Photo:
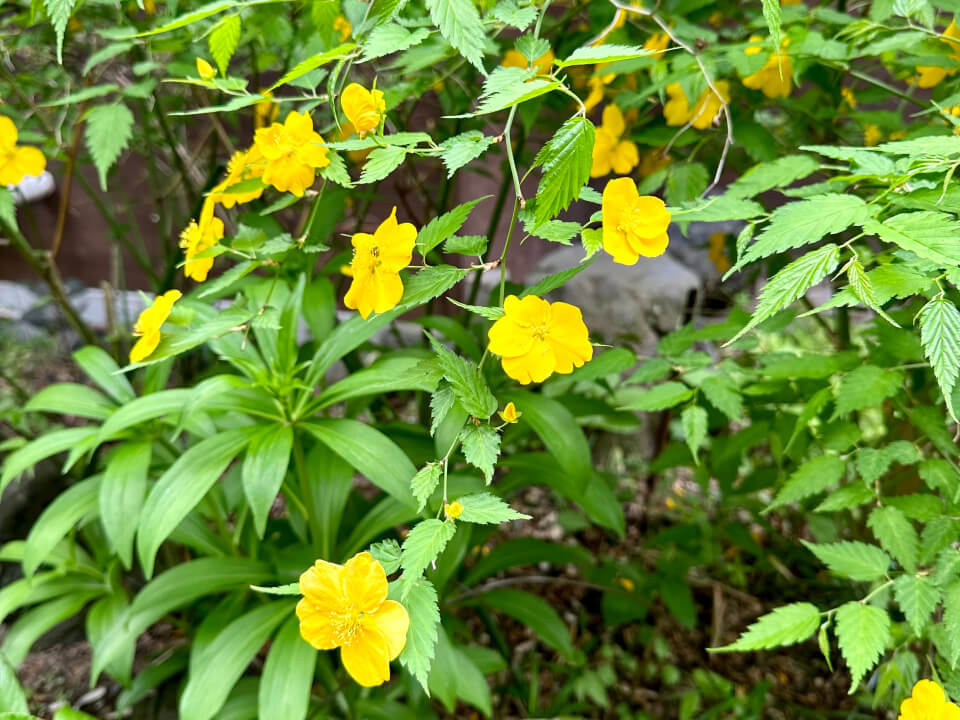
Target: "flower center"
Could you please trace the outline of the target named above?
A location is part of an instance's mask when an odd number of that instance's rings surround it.
[[[354,639],[361,629],[361,620],[363,613],[349,612],[336,614],[331,621],[334,629],[335,638],[338,645],[347,645]]]
[[[541,342],[545,341],[549,334],[549,328],[545,325],[533,326],[532,331],[533,337],[537,340]]]

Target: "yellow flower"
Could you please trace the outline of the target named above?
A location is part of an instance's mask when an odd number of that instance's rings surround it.
[[[517,422],[522,415],[522,413],[517,410],[513,402],[508,402],[502,411],[499,412],[500,417],[504,422],[512,424]]]
[[[144,12],[149,15],[153,15],[156,14],[157,8],[155,0],[144,0],[143,4]]]
[[[899,140],[907,138],[907,130],[898,130],[890,133],[889,138],[891,140]],[[960,106],[955,106],[956,110],[960,111]]]
[[[462,503],[455,501],[453,503],[445,504],[444,508],[445,516],[450,519],[456,519],[460,517],[464,509]]]
[[[708,87],[701,94],[696,105],[690,115],[693,127],[699,129],[708,129],[721,112],[723,108],[730,99],[728,82],[723,80],[713,82],[720,97]]]
[[[196,69],[201,79],[206,80],[211,80],[217,75],[216,71],[210,63],[204,59],[198,56],[196,59]]]
[[[918,87],[925,89],[934,87],[947,77],[955,74],[958,70],[937,66],[917,66],[918,75],[915,81]],[[954,18],[944,32],[941,41],[945,43],[952,49],[951,56],[955,61],[960,62],[960,31]]]
[[[341,98],[341,106],[348,119],[352,124],[360,137],[369,132],[379,127],[382,115],[385,111],[385,104],[382,92],[375,89],[369,90],[356,83],[352,83],[344,89]]]
[[[342,565],[319,560],[299,577],[299,588],[303,596],[296,609],[301,635],[310,645],[319,650],[330,650],[340,647],[343,666],[356,682],[365,687],[378,686],[390,679],[390,662],[404,649],[410,616],[400,603],[387,599],[388,585],[384,568],[367,552],[361,552]]]
[[[604,96],[604,88],[614,80],[615,76],[613,73],[600,73],[601,69],[610,63],[598,65],[594,74],[589,77],[588,81],[588,85],[590,89],[588,96],[584,102],[586,112],[588,113],[602,101]]]
[[[521,52],[515,49],[510,49],[505,54],[501,65],[504,67],[516,67],[523,68],[532,67],[541,75],[548,74],[555,60],[555,56],[551,48],[530,64]]]
[[[162,295],[156,297],[152,305],[141,312],[133,328],[133,334],[139,338],[130,351],[129,358],[131,363],[141,362],[151,355],[159,344],[161,337],[161,327],[169,316],[174,303],[182,296],[179,290],[170,290]]]
[[[563,302],[551,303],[531,294],[521,299],[510,294],[504,304],[505,315],[497,320],[488,332],[490,352],[501,356],[503,369],[508,376],[525,385],[534,382],[542,382],[554,373],[568,374],[592,358],[593,350],[581,312],[577,307]]]
[[[0,187],[8,185],[15,185],[21,182],[25,176],[37,176],[43,173],[46,162],[45,157],[41,151],[33,147],[17,145],[18,133],[16,126],[10,118],[0,115]]]
[[[875,124],[867,124],[864,129],[864,144],[869,147],[877,145],[883,139],[883,134],[880,128]]]
[[[417,234],[416,228],[410,223],[397,224],[395,206],[389,217],[381,223],[373,235],[366,233],[355,233],[352,238],[354,254],[351,266],[353,280],[344,300],[347,308],[358,310],[365,320],[372,312],[383,313],[395,307],[402,297],[403,287],[399,272],[411,262]]]
[[[607,183],[602,194],[602,238],[604,250],[612,256],[614,262],[627,265],[634,265],[641,255],[645,257],[655,257],[663,254],[668,244],[667,230],[672,216],[661,199],[651,196],[640,196],[632,178],[617,178]]]
[[[212,188],[208,197],[211,202],[222,204],[226,208],[231,208],[236,204],[243,204],[259,198],[263,192],[263,187],[245,191],[234,191],[230,189],[244,181],[261,177],[265,168],[265,160],[259,149],[255,145],[245,151],[237,151],[231,158],[228,164],[227,173],[222,181]]]
[[[349,150],[345,152],[352,162],[357,165],[362,165],[374,148],[368,148],[360,150]],[[342,141],[349,138],[357,133],[352,123],[348,121],[341,122],[338,140]]]
[[[182,231],[179,244],[185,251],[186,263],[184,269],[185,276],[198,282],[204,282],[215,260],[211,257],[194,259],[195,256],[216,245],[224,237],[224,226],[222,221],[213,215],[212,204],[208,197],[203,210],[199,224],[194,220]]]
[[[743,79],[744,86],[756,90],[761,90],[766,97],[771,99],[789,96],[792,88],[792,64],[789,56],[781,51],[770,55],[761,69]],[[762,48],[753,44],[745,49],[745,54],[752,55],[761,52]],[[762,42],[762,37],[754,35],[750,39],[750,43]],[[788,45],[786,39],[783,44]]]
[[[329,165],[328,150],[322,144],[324,139],[313,130],[312,118],[308,115],[292,111],[286,117],[284,124],[274,123],[268,127],[257,130],[255,134],[255,146],[265,160],[262,178],[264,183],[271,185],[280,191],[288,191],[301,198],[305,190],[313,184],[315,177],[315,170]]]
[[[645,42],[643,46],[645,49],[654,51],[654,56],[658,58],[662,57],[665,50],[670,46],[670,37],[665,33],[659,32],[657,33],[653,33]]]
[[[726,254],[726,239],[727,237],[725,233],[714,233],[709,236],[708,241],[709,245],[708,256],[709,260],[714,264],[719,273],[723,274],[732,266]]]
[[[625,577],[621,577],[617,579],[618,584],[624,589],[629,592],[633,592],[635,588],[635,583],[630,579]]]
[[[683,90],[679,83],[670,83],[666,88],[668,99],[663,108],[663,112],[667,126],[681,126],[687,123],[691,116],[689,103]]]
[[[923,679],[916,683],[913,688],[911,697],[903,701],[901,705],[898,720],[960,720],[960,707],[948,701],[941,687],[934,681]]]
[[[618,174],[623,175],[630,173],[639,161],[639,155],[637,147],[633,142],[620,139],[625,130],[625,123],[623,115],[618,107],[614,104],[609,104],[604,108],[601,126],[596,130],[592,165],[590,173],[590,177],[601,177],[607,175],[612,171]]]
[[[841,94],[844,100],[851,109],[855,109],[857,105],[857,99],[852,90],[848,87],[842,87],[841,90]]]
[[[352,27],[350,22],[342,15],[338,15],[333,24],[333,30],[339,33],[340,41],[343,42],[347,40],[352,34]]]
[[[279,104],[273,101],[273,94],[269,90],[261,93],[264,99],[254,105],[254,125],[255,129],[267,127],[275,121],[278,115],[279,109]]]

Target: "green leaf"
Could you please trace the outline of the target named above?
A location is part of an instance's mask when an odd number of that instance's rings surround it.
[[[943,603],[944,609],[942,625],[944,634],[947,641],[946,655],[951,667],[955,667],[960,657],[960,580],[953,580],[945,589],[943,593]]]
[[[404,592],[405,597],[410,593],[410,585],[422,576],[424,572],[438,557],[457,530],[453,522],[447,522],[432,518],[421,522],[412,529],[403,543],[401,566],[403,570],[403,577],[407,582],[407,586]]]
[[[60,414],[67,412],[71,415],[93,419],[104,420],[116,410],[116,405],[96,390],[88,386],[75,383],[58,383],[48,386],[31,396],[23,410],[46,412]]]
[[[285,596],[296,596],[302,594],[300,590],[298,581],[280,586],[263,586],[251,585],[250,588],[256,592],[272,595]]]
[[[27,714],[29,711],[25,694],[18,681],[15,669],[6,658],[0,655],[0,713],[20,713]]]
[[[356,420],[341,418],[318,418],[308,423],[300,423],[301,427],[312,433],[315,437],[376,485],[405,505],[414,508],[416,504],[410,489],[410,482],[417,471],[406,454],[391,440],[378,430]]]
[[[456,499],[463,505],[463,511],[457,520],[479,524],[497,524],[508,521],[522,519],[530,519],[531,516],[516,511],[500,498],[490,493],[482,492],[460,497]]]
[[[819,493],[836,484],[843,476],[846,463],[837,456],[833,455],[821,455],[805,462],[793,473],[778,493],[766,510],[770,510],[788,503],[798,501]]]
[[[827,194],[785,204],[775,210],[767,226],[747,249],[725,277],[756,260],[814,243],[828,235],[841,232],[852,225],[866,223],[877,211],[855,195],[843,194]]]
[[[152,575],[156,553],[162,543],[187,515],[203,498],[231,462],[250,441],[252,431],[248,428],[223,431],[197,443],[185,451],[156,482],[148,495],[143,507],[137,541],[138,555],[145,574],[148,578]]]
[[[135,398],[135,393],[126,376],[120,372],[120,368],[109,354],[99,347],[93,346],[86,346],[73,353],[73,359],[89,377],[92,381],[118,402],[125,403]]]
[[[772,47],[775,51],[779,51],[781,44],[781,13],[780,0],[762,0],[762,10],[764,18],[770,33]]]
[[[264,665],[258,691],[258,719],[263,720],[303,720],[307,717],[317,653],[300,635],[298,618],[292,615],[283,625],[274,639]]]
[[[739,197],[727,193],[723,195],[710,197],[706,202],[698,202],[691,207],[685,206],[681,208],[670,208],[676,222],[714,222],[755,218],[765,213],[764,207],[757,202]],[[691,196],[695,199],[699,196],[705,186],[700,185],[699,178],[697,183],[680,192],[675,184],[673,192],[680,196]]]
[[[192,666],[179,702],[179,716],[184,720],[211,720],[223,706],[232,688],[278,625],[291,614],[292,608],[287,601],[276,601],[257,607],[234,620],[217,635],[208,646],[202,649]],[[283,668],[281,672],[288,672],[293,668]]]
[[[101,476],[97,475],[79,482],[61,493],[45,509],[32,526],[27,537],[23,558],[23,570],[25,575],[31,576],[66,535],[86,518],[96,512]]]
[[[62,50],[65,33],[67,26],[75,4],[76,0],[44,0],[44,6],[49,17],[56,34],[57,50],[57,60],[58,64],[62,65]]]
[[[931,490],[941,490],[948,499],[955,500],[960,493],[960,475],[949,462],[941,458],[930,458],[921,462],[917,469],[920,477]]]
[[[444,253],[455,253],[480,258],[485,254],[488,246],[487,237],[482,235],[462,236],[455,235],[445,241],[443,248]],[[465,307],[461,303],[460,307]],[[501,312],[503,308],[498,308]]]
[[[392,539],[386,539],[370,546],[370,552],[373,558],[383,566],[385,573],[389,575],[397,571],[400,567],[402,556],[401,548],[398,542]]]
[[[591,258],[602,249],[602,230],[598,228],[584,228],[581,232],[581,240],[585,253],[585,261]]]
[[[434,23],[438,28],[442,36],[469,62],[482,74],[486,74],[482,59],[486,34],[478,12],[473,0],[425,0],[426,7]]]
[[[491,392],[479,369],[475,363],[452,352],[428,333],[428,337],[436,355],[436,361],[445,378],[450,384],[462,408],[478,419],[486,419],[497,410],[497,401]]]
[[[732,421],[738,421],[742,419],[744,412],[743,400],[739,390],[732,379],[725,375],[709,375],[700,384],[700,389],[704,394],[709,403],[726,415]]]
[[[566,659],[571,660],[575,657],[576,652],[570,637],[570,632],[554,608],[543,598],[524,591],[511,589],[496,589],[481,594],[469,600],[469,604],[484,604],[515,619],[528,628],[546,644],[561,653]]]
[[[128,144],[132,136],[134,117],[131,111],[124,105],[118,102],[110,105],[100,105],[90,110],[86,115],[85,137],[86,143],[98,172],[101,188],[106,192],[107,186],[107,174]]]
[[[876,499],[872,489],[859,482],[842,487],[827,495],[826,499],[817,506],[814,511],[819,513],[824,512],[833,512],[856,507]]]
[[[538,189],[535,210],[535,226],[541,225],[569,207],[572,201],[578,197],[580,190],[589,181],[595,133],[594,125],[584,117],[577,115],[567,120],[538,153],[534,163],[542,166],[542,175]]]
[[[242,465],[241,474],[243,489],[252,514],[256,531],[259,537],[263,538],[269,513],[285,477],[293,444],[293,431],[290,425],[268,424],[259,426],[251,439]]]
[[[882,550],[872,545],[856,541],[845,541],[829,544],[815,544],[803,541],[804,545],[835,573],[853,580],[868,582],[877,580],[886,576],[891,562],[890,557]]]
[[[498,139],[494,136],[488,136],[477,130],[471,130],[447,139],[440,144],[441,151],[440,156],[447,170],[447,178],[452,177],[456,171],[473,161],[481,155]]]
[[[680,425],[683,429],[683,434],[695,462],[699,465],[700,461],[698,455],[700,447],[707,438],[707,411],[695,405],[691,405],[680,414]]]
[[[761,163],[751,168],[729,185],[726,194],[738,197],[751,197],[770,190],[783,190],[794,182],[807,176],[819,169],[820,163],[809,155],[789,155],[773,161]]]
[[[121,445],[108,456],[105,472],[99,490],[99,507],[100,519],[109,543],[120,558],[125,568],[131,569],[133,560],[133,542],[140,520],[141,510],[146,492],[148,471],[151,459],[151,440],[127,442]]]
[[[542,79],[533,79],[534,71],[530,69],[511,67],[497,67],[485,80],[480,100],[474,112],[448,117],[461,118],[474,117],[499,112],[553,91],[561,85],[558,81]]]
[[[47,632],[60,623],[80,613],[84,605],[98,593],[94,591],[80,594],[67,594],[38,606],[21,615],[10,627],[0,648],[0,654],[5,655],[7,660],[16,667],[24,661],[33,645]]]
[[[0,188],[0,223],[3,223],[14,229],[18,227],[16,219],[16,208],[13,199],[12,193],[6,188]]]
[[[850,669],[852,677],[850,693],[854,692],[860,681],[875,664],[891,639],[890,632],[890,620],[888,614],[880,608],[851,601],[841,606],[836,613],[835,631],[842,654]]]
[[[894,244],[942,267],[954,267],[960,264],[960,228],[952,215],[946,213],[929,211],[918,211],[898,214],[882,222],[872,221],[863,224],[863,229],[868,233],[877,235],[881,240]]]
[[[231,15],[221,20],[210,33],[208,40],[210,53],[217,64],[222,76],[226,76],[229,62],[236,50],[240,41],[242,26],[240,15]]]
[[[442,242],[454,236],[460,229],[478,203],[491,196],[487,195],[457,206],[448,212],[434,218],[419,231],[416,242],[417,248],[421,255],[425,256]]]
[[[500,452],[500,436],[490,425],[468,422],[461,432],[460,439],[464,456],[469,463],[483,472],[487,485],[492,481],[495,464]]]
[[[493,8],[490,12],[491,16],[502,23],[516,28],[520,30],[524,30],[536,20],[537,14],[537,10],[535,6],[531,4],[520,8],[515,0],[501,0]]]
[[[916,635],[920,636],[929,622],[932,613],[940,601],[940,593],[933,581],[927,576],[905,574],[897,578],[894,583],[894,591],[896,600]]]
[[[725,345],[731,344],[759,324],[784,308],[800,297],[835,269],[839,258],[839,247],[833,244],[827,244],[798,258],[787,265],[771,278],[761,291],[756,310],[748,323],[731,339]],[[782,207],[789,207],[801,203],[791,203]]]
[[[542,296],[564,285],[573,277],[584,270],[592,264],[593,259],[581,261],[580,264],[562,271],[546,276],[533,285],[525,289],[518,297],[522,298],[529,295]]]
[[[919,542],[918,536],[915,528],[899,509],[889,505],[876,508],[870,514],[867,523],[883,548],[893,556],[908,572],[912,573],[916,570]]]
[[[709,181],[709,175],[705,166],[700,163],[688,162],[679,162],[670,166],[667,171],[667,180],[665,194],[665,199],[669,205],[680,205],[684,203],[691,202],[699,198],[706,189]],[[684,222],[687,218],[681,215],[677,219]]]
[[[921,343],[928,361],[933,369],[950,415],[956,420],[957,408],[953,407],[952,394],[960,375],[960,310],[942,296],[931,300],[921,312],[919,320],[921,335]]]
[[[821,614],[817,607],[809,603],[802,602],[779,607],[758,619],[733,644],[720,648],[711,648],[710,652],[732,652],[762,650],[792,645],[805,640],[815,633],[821,622]]]
[[[669,381],[645,390],[637,389],[628,389],[619,394],[618,401],[623,404],[617,409],[652,412],[670,408],[688,400],[692,397],[693,391],[680,382]]]
[[[268,89],[271,91],[283,85],[287,84],[301,77],[327,63],[341,58],[351,52],[355,46],[353,43],[345,43],[323,53],[318,54],[306,59],[298,64],[292,69],[286,73]]]
[[[403,163],[407,152],[406,148],[394,144],[374,149],[364,163],[358,184],[370,183],[384,179]]]
[[[418,503],[417,511],[420,512],[424,509],[427,501],[436,489],[443,474],[443,463],[429,463],[415,474],[411,481],[411,490]]]
[[[374,28],[370,33],[363,44],[363,55],[362,62],[367,62],[388,55],[402,51],[420,44],[431,34],[427,28],[417,28],[412,31],[403,26],[396,23],[384,23]]]
[[[401,601],[407,610],[410,620],[406,644],[399,657],[400,663],[414,676],[429,695],[427,684],[432,662],[434,658],[440,624],[437,593],[433,585],[424,577],[411,582],[401,582],[402,589],[401,594],[405,595]]]
[[[85,441],[98,431],[96,427],[74,427],[50,431],[41,436],[7,456],[3,466],[3,472],[0,476],[0,493],[4,490],[10,481],[42,460],[72,448]]]
[[[652,55],[654,52],[638,46],[607,44],[580,47],[564,60],[557,60],[555,64],[558,68],[562,69],[573,66],[615,62],[622,60],[628,60]]]
[[[848,413],[883,404],[884,400],[897,394],[903,386],[903,376],[902,372],[873,365],[864,365],[843,376],[835,394],[835,410],[831,419],[835,419]]]
[[[430,398],[431,418],[431,423],[430,432],[431,436],[436,435],[437,430],[456,401],[456,396],[451,386],[445,383],[440,385]]]
[[[550,242],[554,242],[566,245],[570,245],[572,239],[581,233],[582,228],[579,223],[556,220],[549,220],[535,228],[525,223],[525,229],[529,234]]]

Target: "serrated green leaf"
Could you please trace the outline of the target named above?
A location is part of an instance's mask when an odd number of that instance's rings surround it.
[[[459,231],[477,204],[491,196],[484,196],[463,204],[431,220],[419,231],[416,241],[417,250],[421,255],[425,256],[442,242],[451,238]]]
[[[457,520],[479,524],[497,524],[508,521],[522,519],[530,519],[529,515],[516,511],[500,498],[490,493],[482,492],[460,497],[456,500],[463,506],[463,510]]]
[[[362,184],[371,183],[384,179],[403,163],[407,152],[406,148],[394,144],[374,149],[364,163],[362,171],[357,183]]]
[[[720,648],[712,648],[711,652],[732,652],[760,650],[792,645],[807,639],[816,632],[821,622],[820,609],[809,603],[794,603],[776,609],[761,617],[744,632],[737,641],[730,645]]]
[[[520,8],[515,0],[502,0],[490,11],[490,15],[502,23],[516,28],[520,30],[524,30],[536,20],[537,14],[537,9],[533,4]]]
[[[896,600],[916,635],[921,635],[940,599],[940,593],[933,581],[927,576],[906,574],[898,577],[894,583],[894,591]]]
[[[951,416],[956,420],[956,408],[953,407],[952,394],[960,375],[960,311],[950,302],[943,297],[937,297],[927,304],[920,315],[919,321],[921,334],[921,342],[925,355],[933,370]]]
[[[431,414],[431,426],[430,431],[431,435],[435,435],[438,428],[455,402],[456,396],[452,387],[446,383],[442,383],[431,396],[430,402]]]
[[[872,545],[856,541],[845,541],[829,544],[817,544],[801,541],[822,562],[833,572],[856,581],[867,582],[877,580],[886,576],[891,561],[886,552]]]
[[[751,197],[769,190],[783,190],[794,182],[807,176],[819,169],[820,163],[808,155],[789,155],[773,161],[760,163],[751,168],[729,185],[725,194],[740,197]]]
[[[56,34],[57,50],[57,62],[62,65],[62,51],[63,43],[67,26],[75,4],[77,0],[44,0],[44,6],[46,10]]]
[[[427,682],[434,657],[440,623],[437,593],[433,585],[423,577],[413,582],[401,582],[397,595],[403,595],[402,603],[407,610],[410,620],[405,647],[399,657],[400,662],[417,680],[429,696]]]
[[[903,375],[900,371],[883,368],[873,365],[865,365],[854,370],[843,377],[836,391],[834,414],[831,419],[835,419],[845,414],[882,404],[884,400],[897,394],[903,385]]]
[[[482,317],[489,320],[496,320],[504,316],[505,312],[502,307],[479,306],[462,303],[453,298],[448,298],[448,300],[457,306]]]
[[[888,505],[873,509],[868,519],[868,525],[871,529],[883,548],[888,552],[909,572],[915,572],[918,554],[919,541],[916,529],[900,510],[895,507]]]
[[[821,455],[805,462],[793,473],[778,493],[766,510],[770,510],[788,503],[798,501],[822,492],[839,481],[843,477],[845,466],[844,461],[834,455]]]
[[[418,506],[417,511],[421,512],[425,506],[427,501],[438,485],[443,473],[443,467],[442,463],[430,463],[417,472],[411,481],[411,488],[414,496],[418,501]]]
[[[839,488],[830,494],[815,508],[815,512],[833,512],[853,508],[874,500],[875,496],[872,489],[860,483],[856,483]]]
[[[709,183],[709,172],[703,164],[692,162],[682,162],[671,164],[667,171],[667,179],[665,193],[666,202],[670,205],[679,205],[693,201],[701,196]],[[685,215],[679,215],[678,220],[686,220]]]
[[[693,391],[681,383],[673,381],[669,381],[645,390],[635,389],[629,389],[622,391],[618,397],[621,404],[618,410],[655,411],[663,410],[684,402],[692,397]]]
[[[495,136],[488,136],[477,130],[471,130],[447,139],[440,144],[441,151],[440,156],[447,170],[447,178],[452,177],[456,171],[478,158],[492,144],[497,140]]]
[[[299,63],[284,75],[269,88],[270,92],[283,85],[294,81],[323,65],[334,60],[340,59],[352,51],[356,46],[352,43],[345,43],[331,49],[323,53],[318,54],[306,59]]]
[[[743,418],[744,407],[741,395],[733,380],[726,375],[712,375],[707,377],[700,383],[700,387],[709,403],[722,412],[732,421],[737,421]]]
[[[921,534],[919,563],[928,564],[938,556],[942,550],[950,546],[960,538],[960,527],[955,519],[942,515],[929,518]],[[936,512],[943,513],[942,505],[935,496],[927,496],[936,499]]]
[[[960,551],[953,547],[948,547],[941,550],[937,555],[933,578],[939,588],[943,588],[949,585],[956,577],[960,570]]]
[[[483,472],[487,484],[489,485],[492,480],[495,464],[500,452],[500,436],[493,428],[486,424],[480,424],[468,423],[461,432],[460,439],[464,456],[469,463]]]
[[[455,354],[444,346],[432,336],[427,334],[444,377],[450,384],[463,409],[478,419],[487,419],[497,408],[497,402],[486,383],[476,364]]]
[[[564,60],[556,60],[556,66],[562,69],[573,66],[613,62],[638,58],[653,55],[655,52],[639,46],[617,45],[607,44],[580,47]]]
[[[947,659],[951,666],[955,667],[960,659],[960,580],[954,580],[945,587],[943,594],[943,603],[944,609],[942,626],[944,635],[947,642]]]
[[[948,499],[955,500],[960,493],[960,475],[949,462],[941,458],[929,458],[918,465],[918,474],[928,487],[933,490],[941,490]]]
[[[598,228],[584,228],[581,233],[581,240],[585,253],[584,260],[589,259],[602,249],[602,230]]]
[[[699,465],[698,452],[704,441],[706,439],[708,418],[707,412],[703,408],[696,406],[691,406],[684,409],[681,415],[681,424],[687,444],[696,463]]]
[[[829,244],[810,252],[787,265],[771,278],[761,291],[756,310],[750,320],[726,345],[731,344],[759,324],[784,308],[800,297],[835,269],[839,255],[839,247],[833,244]]]
[[[295,595],[300,595],[299,582],[295,582],[279,586],[265,586],[249,585],[250,589],[256,592],[265,594],[290,596]]]
[[[762,0],[762,12],[770,34],[771,40],[771,44],[775,51],[778,51],[781,46],[781,15],[780,0]]]
[[[398,570],[400,566],[402,554],[400,546],[395,539],[386,539],[370,546],[370,553],[375,560],[380,563],[387,575],[392,574]]]
[[[960,227],[953,216],[946,213],[929,211],[900,213],[882,222],[872,221],[863,224],[863,229],[868,233],[877,235],[881,240],[891,243],[944,267],[954,267],[960,264]]]
[[[567,209],[589,179],[592,160],[595,132],[593,124],[586,118],[578,115],[567,120],[539,152],[535,162],[542,166],[542,175],[538,189],[534,225],[538,226],[553,218],[560,212]]]
[[[16,213],[16,208],[13,200],[13,196],[11,192],[5,188],[0,188],[0,223],[4,223],[15,229],[17,228]]]
[[[592,264],[593,259],[583,261],[578,265],[556,273],[547,276],[525,289],[519,296],[521,298],[531,295],[542,296],[564,285],[573,277],[584,270]]]
[[[456,235],[445,241],[443,249],[445,253],[450,253],[461,254],[481,258],[485,253],[487,249],[487,237],[482,235],[468,236],[456,236]]]
[[[363,53],[362,63],[408,49],[420,44],[431,34],[427,28],[418,28],[411,30],[397,23],[387,23],[376,26],[363,43]]]
[[[890,620],[888,614],[880,608],[853,601],[842,605],[836,612],[835,633],[837,637],[841,652],[850,669],[852,677],[850,693],[852,694],[864,676],[876,663],[890,641]]]
[[[85,140],[98,172],[101,188],[106,192],[107,182],[107,174],[127,146],[132,135],[134,116],[126,106],[120,103],[109,105],[100,105],[90,110],[86,115]]]
[[[225,18],[218,23],[211,33],[208,40],[210,53],[217,64],[222,76],[226,76],[227,67],[238,46],[241,37],[242,23],[239,15],[232,15]]]
[[[425,0],[425,4],[432,19],[443,37],[469,62],[482,74],[486,74],[482,59],[486,34],[478,12],[473,0]]]
[[[423,573],[436,559],[456,532],[454,523],[432,518],[418,523],[409,533],[402,546],[402,554],[401,567],[403,571],[403,577],[407,583],[405,594],[409,592],[410,583],[414,582],[421,577]]]

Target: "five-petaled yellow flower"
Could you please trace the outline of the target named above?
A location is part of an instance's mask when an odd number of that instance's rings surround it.
[[[215,69],[208,61],[203,58],[198,56],[195,61],[198,74],[203,80],[212,80],[217,74]]]
[[[21,182],[26,175],[36,176],[44,172],[46,160],[41,151],[33,147],[17,145],[18,133],[16,126],[10,118],[0,115],[0,187],[8,185],[15,185]]]
[[[522,53],[515,49],[510,49],[505,54],[501,64],[502,67],[534,68],[539,75],[543,75],[548,74],[555,61],[555,56],[551,48],[531,63],[527,59]]]
[[[299,588],[303,596],[296,609],[301,635],[310,645],[319,650],[330,650],[340,647],[343,666],[356,682],[365,687],[375,687],[390,679],[389,663],[398,656],[405,646],[409,620],[408,612],[400,603],[387,599],[388,585],[384,568],[367,552],[361,552],[342,565],[319,560],[299,577]]]
[[[224,226],[222,221],[213,214],[212,205],[208,199],[201,216],[200,223],[194,220],[182,231],[179,246],[185,250],[186,263],[184,269],[185,276],[198,282],[204,282],[213,265],[214,257],[206,257],[194,259],[196,255],[215,246],[224,237]]]
[[[279,111],[279,104],[274,101],[272,92],[268,90],[261,93],[264,99],[258,102],[254,106],[254,125],[255,129],[265,128],[272,124],[277,118]]]
[[[246,190],[240,190],[232,189],[244,181],[262,177],[266,164],[265,159],[256,145],[245,151],[236,151],[228,163],[227,172],[222,181],[211,189],[208,200],[214,203],[218,203],[229,209],[235,205],[249,202],[258,198],[262,195],[264,188],[260,187]]]
[[[639,161],[639,153],[636,145],[632,141],[620,139],[626,128],[623,114],[615,104],[609,104],[604,108],[601,126],[596,130],[590,177],[601,177],[607,175],[612,171],[620,175],[625,175],[631,172]]]
[[[329,165],[328,149],[323,146],[324,140],[313,128],[313,122],[309,115],[291,111],[283,124],[274,123],[268,127],[257,130],[255,134],[255,146],[265,159],[262,181],[281,191],[287,191],[299,197],[314,183],[316,170]]]
[[[403,285],[398,273],[410,264],[418,230],[410,223],[397,223],[395,206],[389,217],[383,221],[373,234],[357,233],[351,238],[354,252],[351,268],[353,280],[344,299],[347,308],[358,310],[364,320],[373,312],[381,313],[390,310],[400,302],[403,294]]]
[[[523,384],[545,381],[552,373],[569,374],[593,357],[593,348],[589,340],[589,333],[578,307],[562,302],[551,303],[534,295],[520,298],[510,294],[504,304],[505,315],[497,320],[488,332],[490,352],[500,356],[505,374]]]
[[[661,199],[653,196],[640,196],[632,178],[617,178],[607,183],[602,194],[602,240],[604,250],[612,256],[614,262],[627,265],[635,264],[641,255],[645,257],[655,257],[664,253],[668,243],[667,229],[672,216]]]
[[[521,412],[517,410],[515,404],[509,401],[502,411],[499,412],[500,417],[504,422],[512,424],[517,423],[522,414]]]
[[[955,74],[958,70],[946,67],[936,66],[917,66],[918,76],[914,79],[918,87],[925,89],[934,87],[947,77]],[[953,61],[960,62],[960,29],[954,19],[944,31],[941,40],[951,48],[951,57]]]
[[[941,687],[934,681],[924,679],[919,681],[914,685],[911,697],[903,701],[901,705],[898,720],[960,720],[960,707],[948,701]]]
[[[743,83],[745,87],[762,91],[767,98],[773,99],[789,96],[792,88],[792,64],[789,56],[781,51],[770,55],[760,70],[744,78]],[[744,50],[746,55],[755,55],[762,51],[761,45],[763,38],[758,35],[752,35],[749,40],[751,45]],[[785,38],[783,45],[789,45],[789,40]]]
[[[681,126],[690,123],[696,129],[706,129],[710,127],[725,105],[730,99],[728,81],[720,80],[713,83],[720,97],[708,86],[700,95],[695,106],[691,109],[685,94],[679,83],[672,83],[665,88],[669,98],[663,109],[665,119],[668,126]]]
[[[129,358],[131,363],[141,362],[152,354],[161,340],[161,327],[169,316],[174,303],[182,296],[179,290],[170,290],[162,295],[156,297],[152,305],[141,312],[133,328],[133,334],[139,338],[130,351]]]
[[[369,132],[375,130],[379,127],[386,106],[382,92],[376,89],[368,90],[357,83],[352,83],[343,90],[341,98],[341,106],[348,119],[360,137]]]

